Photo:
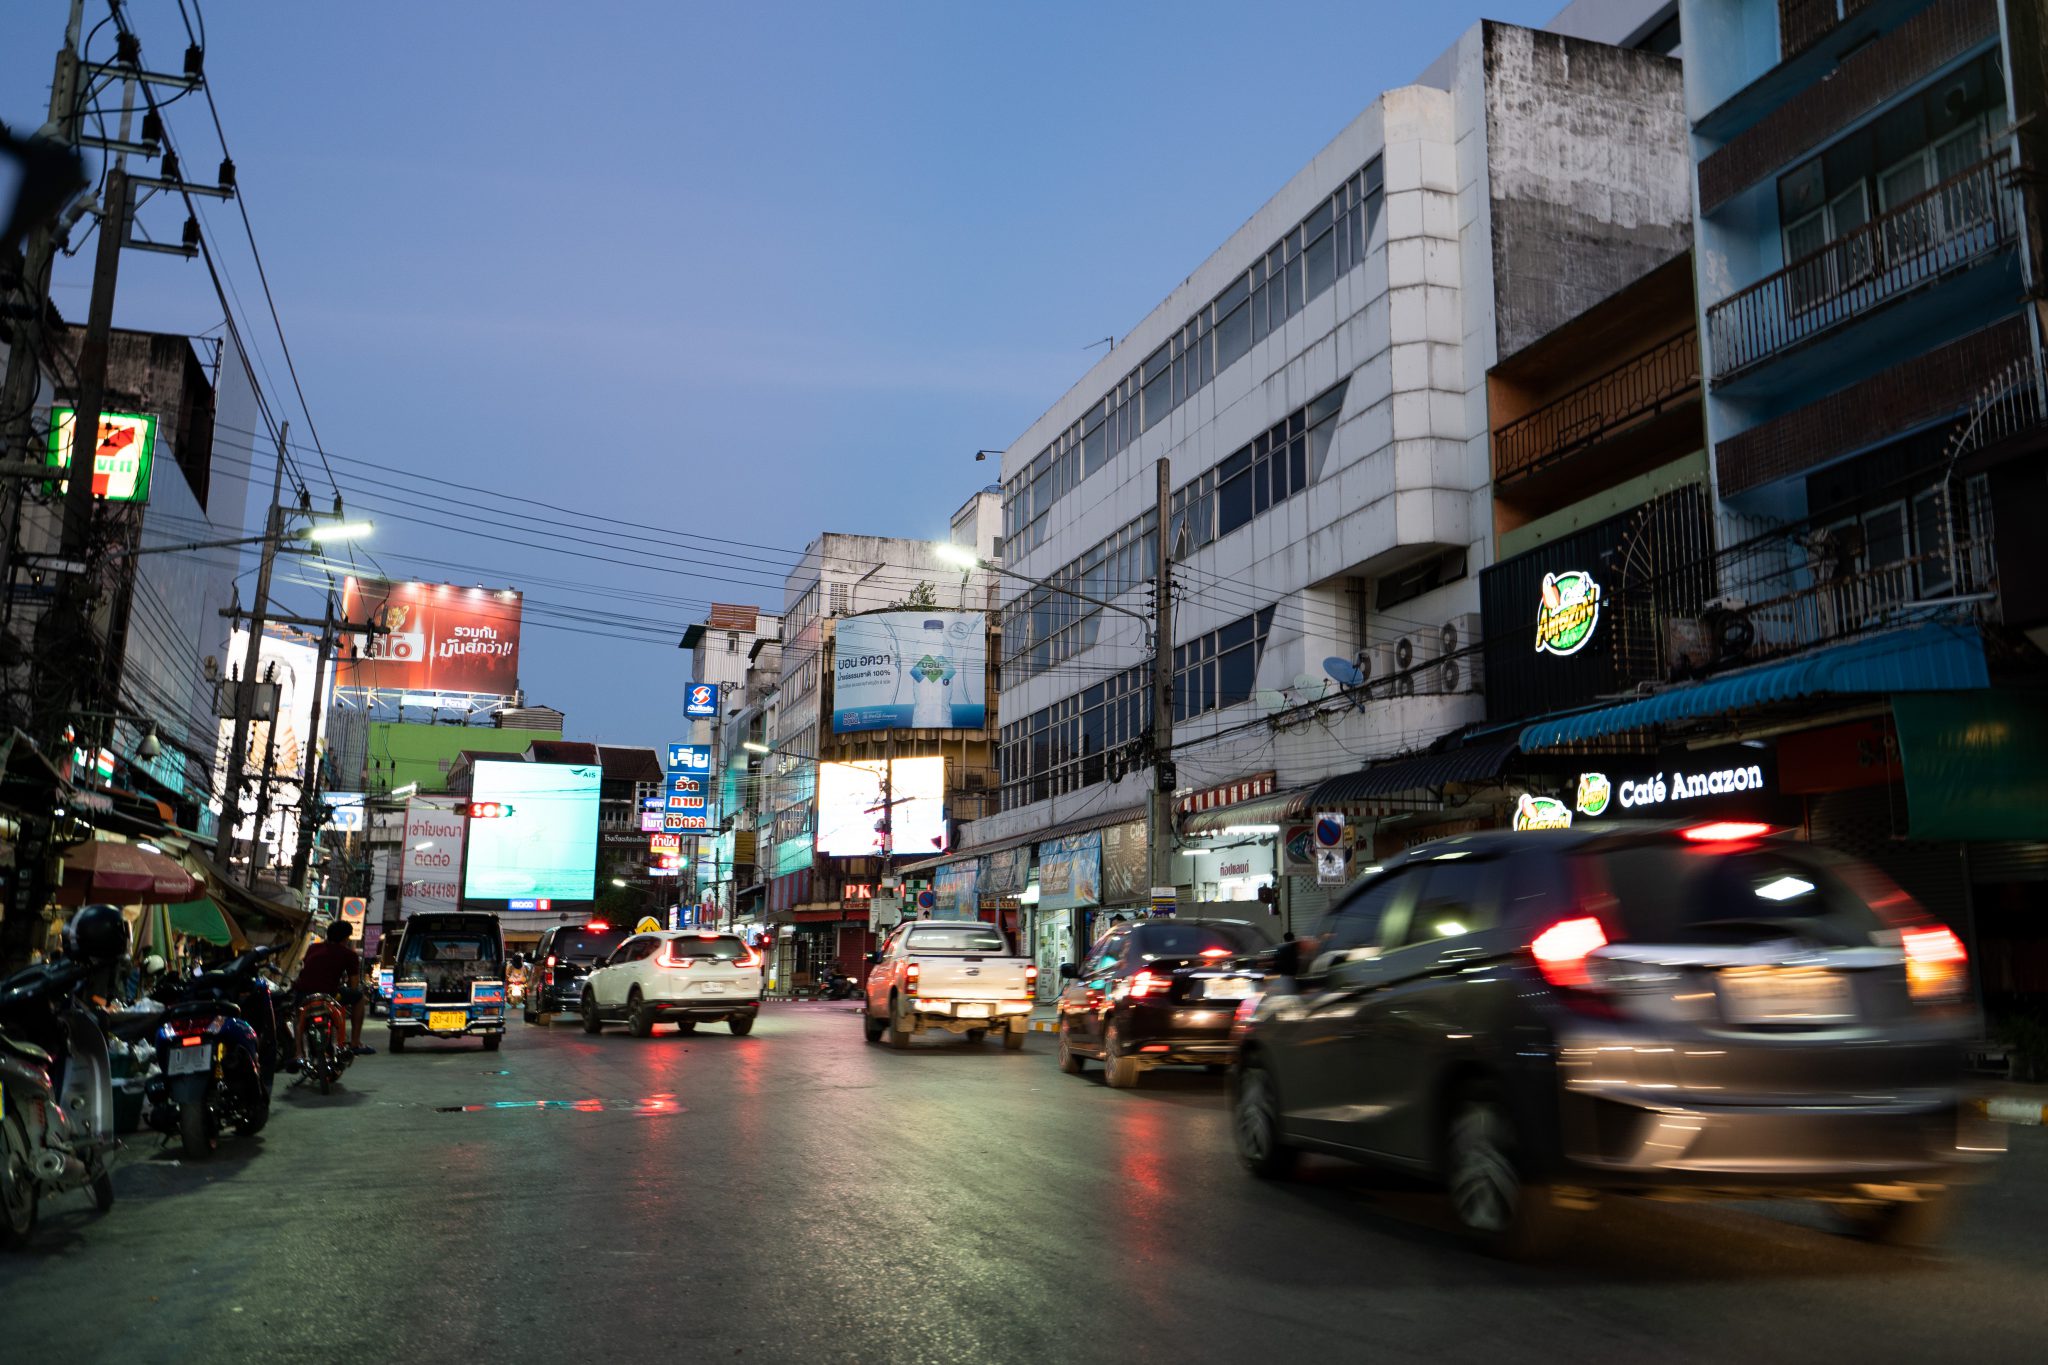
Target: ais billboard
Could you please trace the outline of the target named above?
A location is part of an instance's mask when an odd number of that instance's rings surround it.
[[[343,590],[344,619],[376,627],[371,633],[344,635],[338,651],[336,686],[420,692],[444,692],[508,695],[516,692],[522,599],[518,591],[349,577]]]
[[[512,760],[481,760],[474,765],[464,896],[474,900],[547,899],[586,901],[594,897],[597,855],[601,770],[598,766],[534,763]]]
[[[941,729],[981,729],[986,713],[987,626],[984,614],[972,612],[891,611],[839,619],[835,632],[833,729],[836,734],[893,728]]]

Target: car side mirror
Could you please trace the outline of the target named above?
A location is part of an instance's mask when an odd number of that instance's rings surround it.
[[[1061,963],[1058,970],[1059,977],[1064,980],[1073,980],[1078,979],[1079,974],[1077,965],[1071,962]]]
[[[869,953],[866,960],[871,965],[879,965],[883,959],[883,955],[881,951],[877,950]]]

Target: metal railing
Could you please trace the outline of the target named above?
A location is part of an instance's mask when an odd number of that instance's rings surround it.
[[[2018,237],[2021,210],[2017,194],[2007,187],[2007,157],[1999,152],[1710,308],[1706,313],[1717,383],[1885,304],[1964,265],[2010,248]]]
[[[1642,417],[1659,412],[1669,404],[1697,394],[1701,379],[1697,329],[1691,329],[1645,350],[1571,392],[1493,431],[1494,477],[1500,483],[1519,478],[1596,443]]]
[[[1871,0],[1779,0],[1780,36],[1780,61],[1787,60],[1804,51],[1850,16],[1866,6]]]

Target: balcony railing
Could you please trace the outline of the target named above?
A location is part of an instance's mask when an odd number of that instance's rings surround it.
[[[1609,437],[1632,423],[1696,394],[1701,383],[1697,329],[1690,329],[1629,359],[1597,378],[1554,401],[1500,427],[1493,434],[1495,478],[1500,483],[1523,477]]]
[[[2007,159],[2001,152],[1988,158],[1707,310],[1715,382],[1723,381],[1791,347],[1829,331],[1965,265],[2011,248],[2019,232],[2020,206],[2017,194],[2007,186]]]
[[[1810,47],[1844,20],[1866,6],[1871,0],[1779,0],[1781,60],[1787,60]]]

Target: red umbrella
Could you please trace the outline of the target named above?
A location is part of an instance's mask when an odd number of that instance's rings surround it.
[[[122,903],[167,903],[185,901],[200,891],[200,883],[171,858],[133,844],[96,841],[67,852],[61,900],[75,904],[102,901]]]

